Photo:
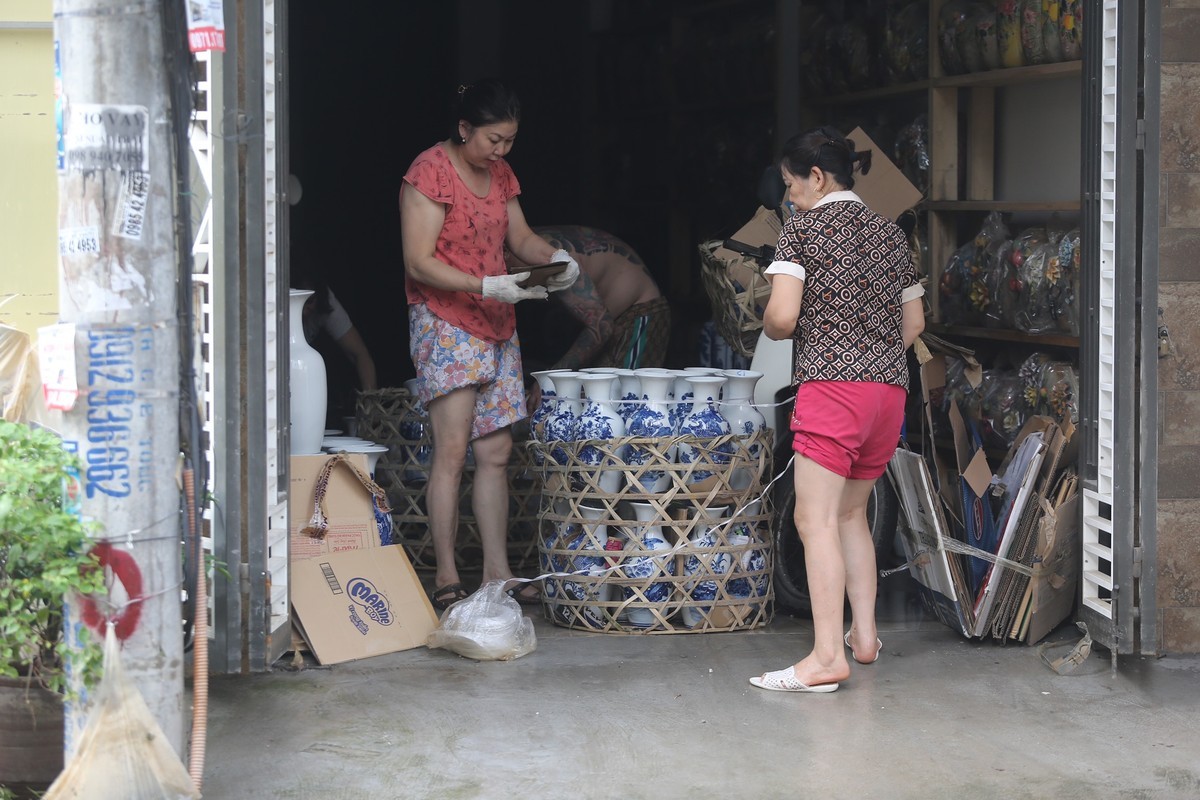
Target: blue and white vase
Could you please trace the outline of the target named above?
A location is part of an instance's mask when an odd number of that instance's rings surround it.
[[[632,417],[641,405],[641,393],[640,380],[636,372],[631,369],[619,368],[613,371],[618,377],[618,387],[615,397],[618,406],[617,410],[628,430]]]
[[[433,448],[428,444],[427,427],[427,412],[420,400],[418,383],[419,379],[404,380],[403,386],[411,395],[411,405],[402,416],[398,425],[399,435],[408,443],[403,446],[401,455],[404,466],[401,477],[404,482],[410,484],[419,484],[427,482]]]
[[[708,441],[731,433],[729,422],[717,409],[717,398],[726,379],[721,375],[692,375],[687,380],[691,384],[695,398],[691,412],[680,423],[679,433],[683,437],[679,444],[679,464],[693,464],[703,459],[714,465],[730,463],[734,447],[728,442],[717,445]],[[694,484],[712,477],[713,471],[704,468],[691,471],[685,479],[688,484]]]
[[[667,404],[667,394],[675,376],[668,371],[648,368],[636,370],[640,386],[642,402],[633,415],[626,432],[631,437],[666,440],[673,436],[674,432]],[[664,469],[645,469],[638,476],[634,470],[628,473],[628,488],[634,493],[662,493],[671,486],[672,476]],[[662,458],[656,458],[654,450],[646,446],[629,444],[624,457],[627,464],[639,466],[661,462],[673,463],[676,456],[677,448],[673,443],[667,449],[657,448]]]
[[[748,503],[745,508],[732,523],[732,531],[728,538],[734,561],[733,572],[726,588],[731,597],[751,599],[765,599],[769,589],[769,575],[766,569],[765,537],[755,517],[760,513],[761,501],[755,500]]]
[[[387,446],[368,441],[361,444],[347,444],[333,451],[336,452],[357,453],[366,454],[368,464],[368,473],[373,482],[376,477],[376,467],[381,455],[390,451]],[[394,543],[394,529],[391,515],[380,508],[377,501],[373,498],[372,503],[381,546],[386,546]]]
[[[589,579],[564,579],[561,585],[563,595],[577,601],[595,603],[608,602],[610,586],[602,580],[607,565],[604,557],[586,554],[572,556],[567,571]],[[568,544],[568,550],[604,552],[607,541],[607,525],[599,522],[606,513],[605,508],[580,505],[579,510],[584,519],[581,532]],[[601,605],[585,605],[577,609],[579,616],[588,627],[603,628],[606,624],[605,614]]]
[[[730,478],[730,487],[736,490],[746,490],[756,478],[758,461],[763,445],[759,434],[767,428],[765,417],[754,404],[754,389],[764,373],[747,370],[727,370],[721,373],[726,379],[718,409],[730,424],[731,431],[741,439],[751,467],[741,467],[734,470]]]
[[[538,406],[533,412],[529,421],[531,438],[536,442],[544,444],[547,440],[545,436],[545,422],[553,411],[556,403],[557,395],[552,376],[553,370],[543,370],[531,373],[539,387],[540,395]],[[535,463],[541,465],[545,459],[542,449],[534,447],[533,454]]]
[[[715,529],[727,513],[728,507],[696,508],[696,524],[689,538],[689,547],[698,551],[685,557],[683,572],[685,576],[706,576],[703,580],[684,581],[683,588],[692,601],[713,601],[718,595],[718,581],[707,576],[721,576],[728,573],[732,565],[732,558],[729,552],[717,550],[725,540]],[[705,614],[712,606],[692,606],[684,605],[681,612],[681,618],[685,627],[691,629],[703,623]]]
[[[611,440],[618,439],[626,435],[625,424],[613,406],[612,398],[618,379],[614,374],[585,374],[580,380],[586,400],[575,426],[575,439],[580,442],[609,442],[609,445],[597,444],[583,444],[578,452],[579,461],[589,468],[587,477],[605,493],[616,493],[621,485],[622,478],[623,452],[611,446]],[[578,476],[580,485],[571,484],[578,492],[592,486],[582,473]]]
[[[675,560],[669,555],[645,555],[672,551],[657,520],[657,506],[649,503],[630,502],[637,522],[629,531],[630,548],[641,551],[640,555],[628,556],[622,561],[622,570],[626,577],[643,581],[651,581],[658,576],[675,575]],[[660,604],[659,612],[664,619],[675,610],[664,605],[671,600],[674,588],[671,582],[661,581],[646,583],[642,593],[648,603]],[[628,607],[628,620],[630,625],[639,628],[652,628],[661,624],[653,610],[642,605]],[[632,587],[624,587],[623,595],[626,600],[639,597]]]
[[[670,416],[673,432],[678,435],[682,420],[692,410],[693,389],[687,378],[692,374],[682,370],[670,370],[674,377],[669,392]]]
[[[556,388],[557,395],[553,409],[546,418],[543,427],[546,443],[569,443],[575,441],[575,427],[583,406],[580,400],[580,390],[582,373],[564,370],[551,371],[550,378]],[[566,448],[552,445],[551,456],[559,465],[567,466],[571,464],[571,457]]]

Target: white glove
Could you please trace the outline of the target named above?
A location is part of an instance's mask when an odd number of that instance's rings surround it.
[[[579,264],[563,249],[558,249],[552,257],[552,262],[565,261],[569,262],[565,270],[547,281],[546,288],[551,292],[561,291],[570,287],[577,279],[580,273]]]
[[[487,276],[482,279],[482,297],[488,298],[511,304],[530,299],[546,299],[548,290],[544,286],[524,287],[519,285],[530,277],[530,272],[494,276]]]

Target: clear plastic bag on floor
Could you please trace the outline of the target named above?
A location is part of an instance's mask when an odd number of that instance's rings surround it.
[[[493,581],[485,584],[477,591],[465,599],[452,605],[444,614],[438,627],[428,636],[427,645],[431,648],[443,648],[462,656],[478,660],[512,660],[532,652],[536,647],[536,638],[532,620],[523,615],[520,605],[504,591],[504,581]]]

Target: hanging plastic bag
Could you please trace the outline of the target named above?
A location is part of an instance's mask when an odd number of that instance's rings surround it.
[[[120,648],[113,625],[109,623],[105,637],[103,675],[96,698],[74,755],[44,796],[44,800],[66,800],[80,798],[91,800],[181,800],[201,797],[189,775],[134,684],[125,674],[120,657]]]
[[[532,652],[536,647],[536,638],[532,620],[523,615],[520,605],[504,591],[504,581],[490,581],[465,599],[451,606],[444,614],[438,627],[428,637],[427,644],[428,648],[443,648],[462,656],[478,660],[512,660]]]

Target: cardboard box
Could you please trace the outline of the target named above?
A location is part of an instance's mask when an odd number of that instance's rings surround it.
[[[865,175],[855,175],[855,191],[871,209],[893,220],[920,201],[922,194],[889,158],[887,151],[871,140],[861,128],[856,128],[847,135],[855,144],[855,150],[872,150],[871,170]],[[776,209],[760,207],[752,219],[729,238],[740,243],[754,247],[768,246],[773,248],[777,245],[783,224]],[[755,288],[755,277],[763,270],[754,260],[720,246],[714,252],[714,256],[726,265],[731,279],[745,289]]]
[[[424,646],[438,619],[403,548],[397,545],[336,552],[292,564],[291,589],[294,621],[320,664],[333,664]]]
[[[340,466],[332,471],[325,495],[325,513],[329,529],[322,540],[300,533],[309,524],[314,512],[316,480],[323,466],[332,455],[296,455],[290,459],[289,508],[289,562],[294,563],[340,551],[382,547],[371,495],[348,469]],[[366,474],[368,467],[366,454],[349,454],[349,461]]]

